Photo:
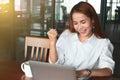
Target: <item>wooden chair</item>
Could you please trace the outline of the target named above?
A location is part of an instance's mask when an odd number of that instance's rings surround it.
[[[35,37],[31,36],[33,37],[29,36],[26,36],[25,39],[25,49],[24,56],[25,60],[31,60],[40,61],[47,62],[48,58],[49,48],[49,39],[47,38]]]

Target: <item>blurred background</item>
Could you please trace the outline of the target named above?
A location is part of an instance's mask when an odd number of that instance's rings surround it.
[[[90,3],[95,9],[98,15],[99,19],[106,34],[113,44],[115,48],[113,55],[113,57],[116,62],[115,75],[118,76],[120,75],[120,68],[119,70],[120,64],[119,66],[120,62],[120,0],[0,0],[0,59],[14,60],[21,61],[23,60],[24,48],[24,42],[25,36],[34,36],[47,37],[47,34],[46,34],[50,27],[51,28],[56,28],[58,31],[60,35],[61,33],[67,24],[67,19],[68,19],[71,8],[77,3],[81,1],[85,1]]]

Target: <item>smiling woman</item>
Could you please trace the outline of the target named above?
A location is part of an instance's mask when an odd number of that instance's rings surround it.
[[[71,66],[75,67],[76,71],[76,78],[77,76],[78,80],[82,80],[88,78],[98,76],[111,76],[113,72],[115,63],[112,57],[113,50],[113,46],[110,41],[105,35],[102,29],[96,12],[92,5],[86,2],[80,2],[73,6],[73,7],[71,10],[68,22],[67,30],[66,28],[61,34],[59,38],[57,40],[57,31],[53,29],[52,28],[49,32],[48,30],[48,36],[50,40],[50,45],[49,62],[51,63],[65,65]]]

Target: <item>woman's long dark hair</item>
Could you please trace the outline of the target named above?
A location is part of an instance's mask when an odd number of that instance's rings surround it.
[[[70,15],[68,20],[68,24],[66,28],[70,30],[71,32],[75,32],[75,30],[73,26],[72,16],[74,12],[77,12],[82,13],[89,17],[90,19],[94,21],[94,25],[93,23],[94,29],[94,34],[98,37],[105,38],[106,36],[102,29],[101,24],[100,24],[98,16],[95,10],[89,3],[85,2],[81,1],[83,2],[80,2],[73,7],[70,13]]]

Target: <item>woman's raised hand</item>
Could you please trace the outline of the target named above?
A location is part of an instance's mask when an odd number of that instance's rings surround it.
[[[56,29],[51,29],[47,32],[48,38],[49,36],[50,41],[56,41],[57,40],[57,36],[58,34]]]

